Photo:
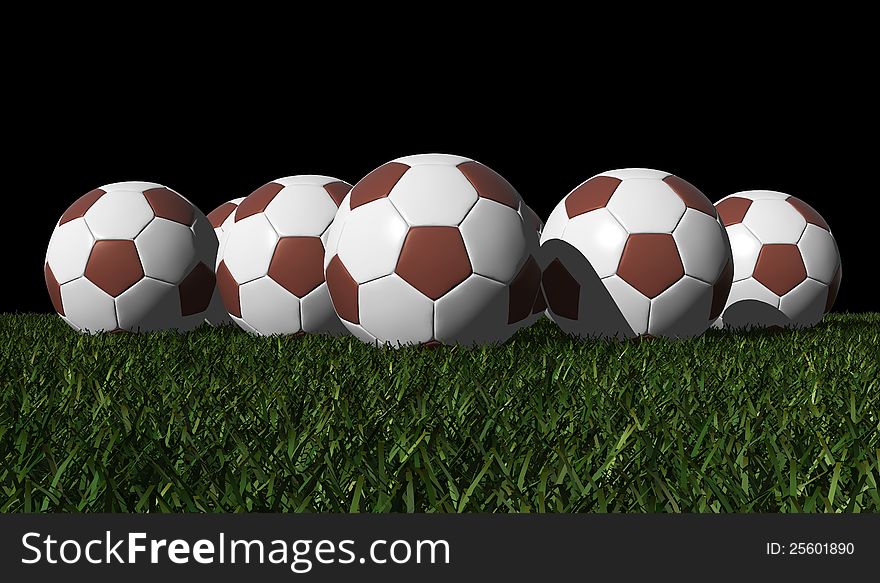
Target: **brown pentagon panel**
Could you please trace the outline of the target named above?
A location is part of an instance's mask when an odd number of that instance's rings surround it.
[[[782,296],[789,292],[806,279],[807,274],[799,248],[793,244],[764,244],[760,250],[754,270],[753,277],[758,281],[777,295]]]
[[[219,228],[232,212],[236,211],[237,205],[231,202],[226,202],[215,209],[206,216],[214,229]]]
[[[200,261],[178,286],[181,315],[188,316],[207,310],[216,285],[216,279],[212,270]]]
[[[134,241],[128,240],[101,240],[95,242],[88,259],[85,271],[85,276],[102,290],[115,298],[143,278],[144,274]]]
[[[811,206],[807,203],[793,196],[790,196],[785,200],[798,211],[804,218],[806,222],[820,227],[830,232],[830,227],[820,214]]]
[[[749,199],[738,197],[728,197],[716,205],[716,209],[723,225],[728,226],[734,225],[742,222],[753,201]]]
[[[538,314],[544,312],[547,308],[546,299],[545,301],[544,292],[541,286],[540,286],[537,294],[535,300],[532,310],[532,314]]]
[[[350,208],[354,209],[362,205],[388,196],[391,190],[410,167],[405,164],[397,162],[389,162],[372,171],[358,182],[351,190]]]
[[[326,280],[332,303],[337,314],[341,319],[355,324],[359,324],[358,285],[337,255],[329,263],[326,270]]]
[[[710,323],[719,317],[722,313],[731,289],[733,278],[733,264],[732,257],[729,257],[717,281],[713,286],[712,295],[712,300],[710,312]]]
[[[63,307],[60,287],[48,263],[44,264],[44,276],[48,292],[53,306],[57,313],[61,315],[65,315]]]
[[[579,186],[566,197],[565,202],[568,217],[573,218],[577,216],[606,206],[614,192],[622,181],[620,179],[608,176],[597,176],[588,180]]]
[[[270,182],[260,187],[245,198],[239,205],[235,212],[235,222],[239,221],[247,217],[263,212],[269,204],[284,186],[274,182]]]
[[[671,234],[651,234],[631,234],[628,238],[622,254],[617,273],[624,280],[648,298],[656,297],[684,276],[683,265],[675,242]]]
[[[536,296],[540,294],[541,276],[541,271],[533,256],[529,255],[528,259],[509,286],[509,299],[508,324],[519,322],[530,316],[537,300]]]
[[[271,278],[291,293],[301,298],[319,286],[324,280],[323,266],[324,248],[320,238],[307,236],[305,237],[283,237],[278,241],[269,267],[268,274]]]
[[[222,259],[216,270],[216,284],[225,308],[230,315],[241,318],[240,293],[239,286]]]
[[[352,188],[351,184],[341,181],[336,181],[324,185],[323,187],[334,201],[338,208],[346,195]]]
[[[460,232],[457,227],[443,226],[423,226],[410,228],[402,247],[395,272],[430,299],[437,300],[472,274],[472,267]]]
[[[83,195],[67,208],[59,221],[59,226],[74,219],[82,217],[99,198],[105,194],[105,190],[99,189],[94,189]]]
[[[829,285],[825,309],[825,313],[829,313],[836,300],[840,286],[842,277],[842,267],[839,266]]]
[[[143,191],[143,195],[153,210],[156,217],[162,218],[189,226],[193,223],[194,215],[194,207],[182,197],[176,193],[166,188],[154,188]]]
[[[697,188],[687,181],[674,175],[670,175],[663,179],[663,180],[679,197],[688,207],[704,213],[715,218],[717,217],[716,209],[709,199]]]
[[[509,207],[515,210],[519,209],[519,194],[507,180],[490,168],[476,161],[467,161],[456,166],[472,185],[480,197],[489,199]]]
[[[542,286],[549,309],[555,314],[569,319],[576,320],[579,314],[579,306],[580,284],[568,271],[558,259],[554,259],[542,273]]]

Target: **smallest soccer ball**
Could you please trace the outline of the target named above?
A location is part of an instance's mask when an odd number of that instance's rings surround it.
[[[720,319],[715,323],[715,327],[738,328],[777,326],[782,327],[807,327],[817,324],[833,305],[840,285],[842,272],[839,251],[828,224],[818,212],[802,200],[784,193],[765,190],[754,190],[735,193],[719,201],[716,207],[730,239],[734,261],[733,285]]]

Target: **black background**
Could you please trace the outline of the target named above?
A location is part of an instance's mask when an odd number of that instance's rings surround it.
[[[428,47],[403,44],[374,51],[359,36],[344,46],[355,50],[321,54],[315,38],[245,53],[237,43],[211,44],[183,55],[158,48],[173,46],[174,36],[127,53],[128,44],[79,37],[51,62],[16,67],[6,139],[11,148],[7,198],[17,217],[2,229],[3,248],[15,274],[1,311],[51,311],[42,276],[42,259],[55,222],[70,202],[94,187],[121,180],[147,180],[167,185],[191,199],[206,213],[228,199],[244,196],[271,179],[299,173],[327,174],[353,183],[378,165],[401,155],[430,152],[454,153],[477,159],[504,175],[544,219],[567,192],[592,174],[613,168],[646,167],[670,171],[697,185],[713,202],[740,189],[775,189],[795,195],[813,205],[829,222],[841,251],[845,271],[836,311],[880,310],[876,293],[871,290],[877,191],[869,145],[875,124],[865,74],[853,74],[854,59],[863,57],[858,49],[820,44],[810,35],[791,42],[766,33],[726,40],[728,51],[708,46],[705,36],[663,52],[668,37],[642,39],[641,49],[625,57],[601,42],[536,48],[535,44],[486,44],[478,49],[451,44]]]
[[[149,180],[172,186],[207,211],[226,200],[245,195],[270,179],[297,173],[324,173],[353,182],[378,165],[399,155],[436,151],[471,156],[503,174],[544,218],[563,195],[591,174],[615,167],[646,166],[673,172],[695,184],[714,201],[737,190],[763,188],[787,191],[812,204],[829,221],[842,252],[844,275],[836,310],[879,310],[875,282],[877,205],[874,34],[859,26],[865,15],[836,13],[830,6],[788,9],[781,19],[743,5],[724,6],[724,14],[693,8],[676,15],[666,3],[658,7],[663,17],[626,4],[625,13],[610,17],[594,2],[574,14],[546,13],[529,4],[476,20],[474,6],[426,6],[428,14],[385,9],[382,27],[371,21],[341,22],[350,8],[332,4],[329,16],[249,14],[239,7],[202,10],[191,21],[152,5],[135,5],[136,14],[108,22],[120,12],[87,15],[78,3],[65,15],[39,4],[38,15],[15,14],[3,34],[1,136],[5,147],[0,244],[4,276],[1,311],[51,311],[42,276],[42,260],[55,221],[72,201],[94,187],[118,180]],[[829,517],[840,523],[805,525],[795,516],[783,532],[767,524],[771,516],[730,516],[742,529],[705,517],[683,517],[678,531],[662,523],[652,530],[634,522],[613,532],[608,525],[516,529],[493,518],[498,536],[466,524],[460,532],[481,542],[461,547],[469,573],[509,571],[536,577],[555,572],[650,574],[665,571],[686,580],[717,572],[784,575],[808,569],[813,576],[842,575],[851,564],[824,560],[775,560],[760,556],[766,540],[849,541],[870,516]],[[19,567],[16,542],[33,517],[9,517],[1,523],[4,568]],[[266,516],[292,535],[319,536],[346,517],[315,517],[311,525]],[[375,527],[384,517],[362,517],[368,535],[408,533]],[[434,523],[411,533],[429,538],[447,534]],[[155,578],[156,572],[137,568],[122,574],[129,579]],[[425,581],[448,576],[417,571]],[[704,529],[684,523],[690,519],[707,521]],[[98,530],[108,526],[104,516],[91,524]],[[546,517],[573,522],[594,517]],[[67,527],[85,533],[81,523]]]

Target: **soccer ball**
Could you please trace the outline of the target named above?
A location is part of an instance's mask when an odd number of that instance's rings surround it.
[[[274,180],[259,188],[244,199],[224,221],[216,272],[218,286],[226,311],[235,323],[245,330],[260,335],[310,333],[340,334],[346,332],[334,313],[327,290],[322,267],[327,231],[342,199],[351,188],[349,184],[328,176],[300,175]]]
[[[732,194],[717,203],[716,207],[729,236],[734,258],[733,284],[721,318],[716,323],[716,327],[741,328],[760,326],[803,327],[815,325],[831,308],[836,298],[841,279],[841,266],[838,248],[827,223],[815,209],[796,197],[775,191],[755,190]]]
[[[532,314],[540,282],[540,269],[534,256],[539,245],[535,228],[524,219],[525,206],[517,192],[504,178],[480,163],[464,157],[440,154],[401,157],[378,168],[359,181],[343,201],[330,230],[324,262],[326,277],[334,307],[347,329],[364,342],[397,347],[410,344],[452,344],[471,345],[506,341]]]
[[[570,192],[555,208],[544,227],[541,239],[542,284],[548,307],[548,315],[567,333],[581,337],[630,338],[642,335],[682,338],[702,334],[720,313],[728,294],[732,272],[731,252],[725,232],[710,201],[690,183],[669,173],[646,169],[625,169],[601,173],[587,180]]]
[[[224,203],[216,208],[206,216],[213,228],[219,244],[222,239],[223,233],[234,221],[234,212],[238,206],[244,199],[244,197],[240,197]],[[205,321],[213,326],[224,325],[230,325],[234,323],[223,305],[219,290],[215,289],[209,308],[207,311]],[[212,268],[217,269],[215,264]]]
[[[83,332],[122,331],[189,330],[202,323],[215,287],[213,267],[217,250],[217,240],[205,215],[185,198],[169,188],[150,182],[119,182],[94,189],[81,197],[68,208],[57,223],[50,240],[44,266],[45,280],[54,308],[69,325]]]

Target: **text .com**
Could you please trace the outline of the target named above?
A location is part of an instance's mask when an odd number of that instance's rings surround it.
[[[145,532],[131,532],[117,537],[107,530],[102,538],[83,539],[59,538],[37,532],[28,532],[22,536],[23,552],[21,562],[26,565],[42,564],[156,564],[160,563],[220,565],[225,564],[254,564],[287,565],[293,573],[308,573],[317,565],[373,564],[377,565],[414,564],[437,565],[450,563],[450,546],[446,540],[391,540],[377,539],[364,544],[362,554],[355,552],[362,547],[353,540],[347,539],[334,541],[325,539],[271,540],[229,538],[222,531],[213,539],[204,538],[195,540],[152,538]]]

